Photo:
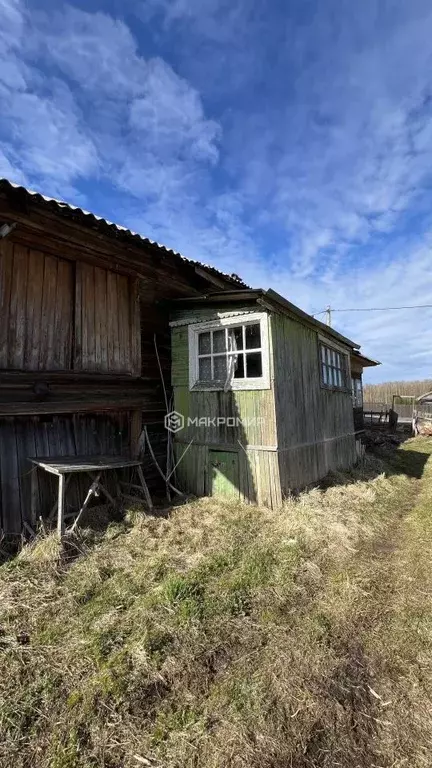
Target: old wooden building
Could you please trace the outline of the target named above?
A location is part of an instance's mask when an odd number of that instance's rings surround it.
[[[170,344],[167,310],[158,302],[165,299],[242,286],[241,281],[183,257],[149,240],[74,207],[0,180],[0,533],[19,533],[25,524],[35,526],[34,515],[50,508],[54,488],[43,477],[31,490],[29,457],[135,453],[143,423],[147,425],[162,463],[165,454],[163,420],[166,410],[155,344],[156,340],[162,371],[169,382]]]
[[[226,495],[242,500],[277,507],[286,495],[320,479],[330,471],[353,466],[359,454],[358,431],[354,425],[351,360],[355,360],[353,376],[361,379],[361,370],[368,360],[358,353],[358,345],[310,316],[271,290],[236,290],[177,300],[172,304],[172,378],[177,416],[174,423],[179,476],[185,488],[197,494]]]

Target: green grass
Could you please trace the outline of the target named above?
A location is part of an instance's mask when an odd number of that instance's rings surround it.
[[[5,768],[129,768],[145,765],[159,768],[251,768],[388,766],[422,768],[430,765],[432,720],[430,651],[431,647],[432,463],[424,464],[432,450],[432,441],[418,438],[388,457],[369,459],[363,468],[334,478],[334,485],[304,493],[277,512],[207,499],[194,501],[174,510],[168,520],[145,517],[133,511],[120,523],[111,523],[102,535],[84,528],[62,553],[54,537],[41,538],[0,569],[0,767]]]

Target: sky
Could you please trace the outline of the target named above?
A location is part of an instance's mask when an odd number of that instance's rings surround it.
[[[0,0],[0,176],[82,207],[225,272],[239,274],[249,286],[274,289],[308,312],[319,313],[329,304],[334,310],[432,304],[432,5],[429,0],[283,0],[35,0]],[[365,372],[365,382],[432,377],[432,308],[378,312],[333,312],[333,326],[360,344],[365,353],[383,364]]]

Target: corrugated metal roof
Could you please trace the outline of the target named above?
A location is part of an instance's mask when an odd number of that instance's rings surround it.
[[[14,183],[4,178],[0,178],[0,191],[16,190],[31,197],[31,199],[39,204],[45,205],[51,210],[61,215],[67,216],[88,227],[119,239],[131,240],[136,244],[144,245],[148,248],[156,249],[163,253],[167,253],[193,266],[202,268],[213,274],[231,282],[239,287],[248,287],[237,275],[225,273],[208,264],[190,259],[175,251],[157,242],[143,236],[127,228],[109,221],[92,213],[64,201],[49,197]]]

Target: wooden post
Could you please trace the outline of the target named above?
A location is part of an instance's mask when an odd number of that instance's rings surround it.
[[[64,512],[65,490],[65,478],[63,474],[59,474],[58,497],[58,507],[57,530],[58,536],[62,539],[64,532]]]

